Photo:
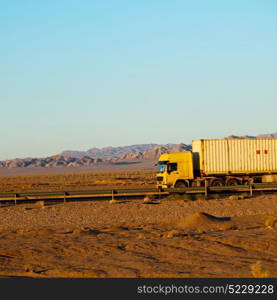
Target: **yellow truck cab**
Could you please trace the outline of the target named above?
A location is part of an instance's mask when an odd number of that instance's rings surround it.
[[[157,182],[157,188],[171,188],[173,187],[178,188],[188,187],[190,184],[190,180],[193,180],[194,176],[193,171],[193,165],[192,152],[186,152],[174,153],[170,153],[162,154],[159,159],[157,166],[157,172],[156,176]]]

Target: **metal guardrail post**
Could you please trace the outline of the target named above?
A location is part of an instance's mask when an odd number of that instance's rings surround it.
[[[208,195],[208,182],[206,179],[204,183],[205,183],[205,199],[207,199]]]
[[[15,192],[14,202],[16,206],[17,203],[17,194]]]
[[[251,198],[253,195],[253,186],[251,182],[249,187],[250,193]]]
[[[112,201],[114,201],[114,190],[112,190]]]
[[[160,201],[161,195],[161,193],[160,195],[161,191],[161,187],[158,187],[158,198]]]
[[[66,197],[67,193],[65,191],[64,193],[64,202],[66,202]]]

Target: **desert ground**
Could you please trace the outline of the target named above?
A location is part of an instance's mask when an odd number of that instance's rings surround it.
[[[102,172],[97,171],[75,172],[58,173],[64,170],[58,169],[48,173],[38,170],[36,174],[22,173],[23,169],[15,173],[11,174],[7,171],[0,174],[0,193],[9,192],[19,192],[58,191],[90,190],[97,189],[122,188],[133,187],[155,187],[155,171],[151,170],[125,170],[124,167],[119,169]]]
[[[40,277],[44,278],[63,277],[198,277],[277,277],[277,223],[274,217],[277,216],[277,194],[255,194],[252,198],[246,195],[239,197],[220,196],[206,200],[200,197],[194,200],[181,196],[156,199],[144,203],[142,199],[132,200],[123,200],[112,203],[108,201],[94,201],[55,203],[44,202],[15,204],[1,203],[0,210],[0,277]],[[77,188],[99,187],[117,185],[122,186],[153,185],[154,175],[153,171],[141,171],[122,171],[118,173],[100,173],[36,175],[1,176],[1,191],[54,190],[62,187]]]

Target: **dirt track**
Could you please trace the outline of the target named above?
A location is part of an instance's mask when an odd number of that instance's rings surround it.
[[[251,277],[251,265],[260,260],[273,278],[277,276],[277,229],[267,227],[263,224],[268,215],[277,215],[277,195],[265,195],[250,199],[234,200],[226,199],[187,201],[174,200],[176,201],[163,200],[157,204],[143,204],[141,199],[109,205],[108,201],[96,202],[70,203],[40,206],[33,204],[23,204],[12,206],[0,207],[0,276],[67,277]],[[223,226],[216,220],[212,223],[202,214],[192,214],[203,212],[219,217],[231,217],[229,226]],[[183,218],[190,215],[189,219]]]

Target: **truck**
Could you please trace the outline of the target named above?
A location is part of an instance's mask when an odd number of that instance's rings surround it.
[[[254,138],[243,138],[241,139],[204,139],[192,141],[192,150],[175,153],[165,153],[160,155],[157,165],[157,171],[156,175],[157,185],[158,189],[175,188],[181,188],[206,185],[211,186],[231,186],[258,183],[277,182],[277,138],[266,138],[262,139]]]

